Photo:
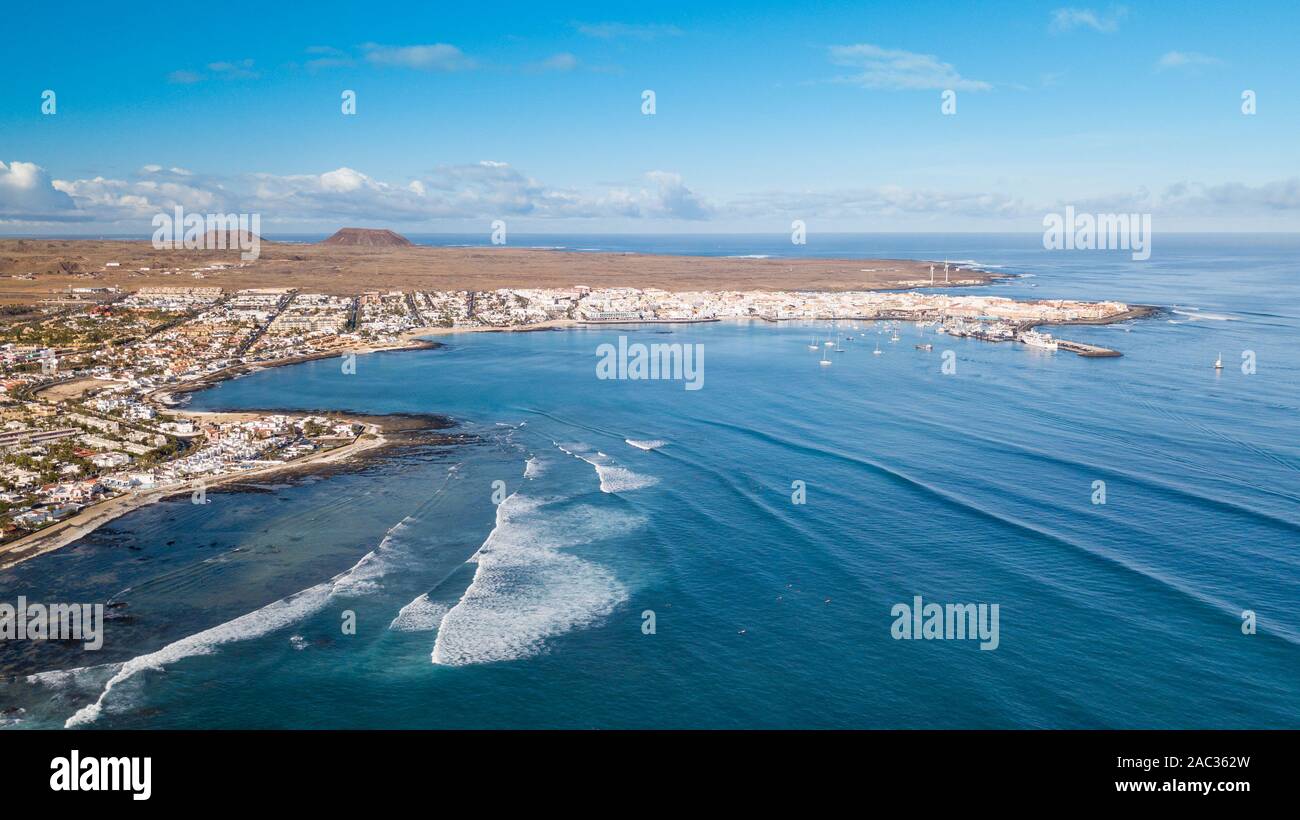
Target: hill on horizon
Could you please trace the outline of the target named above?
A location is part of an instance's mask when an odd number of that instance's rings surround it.
[[[409,246],[413,244],[405,237],[391,230],[385,229],[343,228],[319,243],[325,245],[387,247]]]

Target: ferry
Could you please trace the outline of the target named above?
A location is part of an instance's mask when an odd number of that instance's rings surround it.
[[[1019,340],[1030,346],[1048,350],[1056,350],[1058,347],[1058,343],[1051,335],[1030,330],[1025,332],[1020,335]]]

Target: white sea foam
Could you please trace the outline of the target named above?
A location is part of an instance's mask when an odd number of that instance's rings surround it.
[[[123,663],[98,668],[116,668],[95,701],[80,709],[66,721],[65,728],[71,728],[92,722],[98,718],[111,691],[117,686],[145,670],[160,670],[167,665],[189,657],[212,654],[222,645],[264,636],[297,623],[321,611],[334,595],[355,596],[379,587],[378,580],[388,566],[388,554],[397,542],[394,538],[410,521],[409,517],[390,529],[376,549],[368,553],[350,569],[327,581],[266,605],[229,621],[171,643],[154,652],[139,656]]]
[[[100,695],[94,702],[80,709],[66,721],[65,728],[72,728],[92,722],[100,716],[106,699],[116,686],[145,670],[161,670],[165,665],[193,656],[212,654],[219,647],[228,643],[259,637],[289,626],[321,610],[329,600],[332,583],[327,582],[310,588],[224,623],[174,642],[154,652],[139,656],[121,664],[114,675],[106,682]]]
[[[657,449],[666,445],[668,442],[661,440],[641,440],[625,439],[626,443],[635,448],[648,451]]]
[[[453,666],[513,660],[543,652],[547,639],[599,621],[627,599],[627,590],[607,568],[562,551],[567,548],[640,527],[645,521],[631,514],[590,507],[566,509],[562,516],[551,514],[548,502],[515,494],[498,506],[496,525],[472,560],[477,565],[474,579],[458,603],[443,616],[431,656],[432,663]]]
[[[1198,320],[1203,319],[1217,321],[1237,321],[1237,317],[1229,315],[1205,312],[1195,308],[1185,310],[1173,309],[1171,312],[1178,315],[1185,316],[1193,320]]]
[[[526,460],[524,475],[525,478],[533,479],[542,475],[545,469],[542,463],[535,455]]]
[[[600,480],[600,488],[602,492],[608,493],[629,492],[658,484],[658,478],[636,473],[624,467],[610,465],[593,462],[588,462],[593,464]]]
[[[948,264],[954,267],[962,267],[970,269],[985,270],[999,269],[1005,267],[1004,265],[989,264],[981,263],[976,260],[948,260]]]
[[[430,600],[427,593],[418,597],[403,607],[389,625],[389,630],[403,632],[414,632],[431,631],[437,628],[440,621],[450,608],[448,604]]]
[[[88,691],[97,691],[114,671],[112,667],[116,664],[108,664],[99,666],[52,670],[30,674],[25,679],[30,684],[37,684],[56,689],[78,689]]]
[[[658,478],[637,473],[625,467],[614,464],[608,455],[598,451],[593,455],[589,455],[590,449],[584,444],[569,444],[568,448],[555,442],[555,446],[563,452],[585,461],[595,469],[599,478],[601,491],[606,493],[629,492],[658,484]]]

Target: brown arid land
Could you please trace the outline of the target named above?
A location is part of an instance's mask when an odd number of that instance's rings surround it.
[[[246,288],[285,287],[338,295],[353,295],[364,290],[445,291],[507,288],[632,287],[671,290],[802,290],[833,291],[885,289],[929,281],[929,263],[903,260],[839,259],[765,259],[573,252],[508,247],[464,248],[417,246],[380,247],[262,242],[259,259],[241,264],[238,250],[155,250],[149,241],[34,239],[0,239],[0,304],[28,304],[67,292],[70,288],[115,287],[128,292],[145,287],[209,286],[231,291]],[[984,272],[953,269],[951,279],[982,285],[998,276]],[[230,266],[220,270],[203,270],[214,263]],[[935,278],[942,283],[942,263]]]

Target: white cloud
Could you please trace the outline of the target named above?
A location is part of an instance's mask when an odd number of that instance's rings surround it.
[[[311,70],[341,67],[349,67],[355,65],[355,61],[351,55],[340,49],[326,45],[316,45],[309,47],[304,51],[313,58],[306,61],[305,66]]]
[[[952,216],[1002,218],[1021,216],[1037,212],[1017,197],[998,193],[939,191],[904,188],[895,184],[877,187],[799,193],[772,191],[747,195],[731,203],[729,211],[756,219],[774,215],[834,220],[907,216],[948,217]]]
[[[1227,217],[1250,220],[1260,215],[1284,222],[1300,215],[1300,177],[1257,184],[1180,182],[1155,193],[1145,188],[1120,194],[1064,199],[1057,203],[1029,202],[1011,192],[906,188],[895,185],[810,191],[769,190],[743,194],[721,202],[710,202],[674,171],[652,169],[635,182],[607,184],[588,191],[547,185],[503,161],[485,160],[474,163],[442,166],[399,182],[389,183],[347,166],[320,173],[291,175],[257,174],[223,178],[149,164],[130,179],[51,180],[44,170],[29,162],[0,163],[0,222],[51,223],[78,221],[130,230],[146,225],[153,215],[179,206],[202,213],[260,213],[265,223],[333,226],[358,219],[380,224],[434,226],[439,221],[521,218],[542,222],[568,220],[710,222],[734,225],[766,224],[774,218],[816,219],[848,225],[895,224],[1036,224],[1042,214],[1070,204],[1081,210],[1100,212],[1146,212],[1220,222]]]
[[[456,46],[442,43],[425,45],[391,46],[368,43],[363,46],[366,59],[373,64],[450,72],[472,69],[476,67],[475,61],[468,57]]]
[[[258,72],[254,70],[254,61],[249,58],[235,62],[216,62],[208,64],[207,68],[220,78],[227,79],[250,79],[259,77]]]
[[[940,90],[949,89],[971,91],[991,90],[992,85],[987,82],[962,78],[952,65],[941,61],[935,56],[894,49],[887,49],[871,44],[831,46],[829,50],[831,61],[836,64],[860,69],[859,73],[838,77],[837,81],[859,85],[868,88],[898,90]]]
[[[44,169],[32,163],[16,161],[6,164],[0,160],[0,222],[45,220],[50,221],[64,221],[76,218],[73,199],[65,193],[55,189]]]
[[[1161,56],[1156,65],[1157,70],[1162,71],[1172,69],[1178,69],[1221,64],[1222,61],[1214,57],[1196,52],[1188,52],[1170,51]]]
[[[207,74],[189,70],[179,70],[171,72],[168,76],[168,82],[175,84],[195,84],[211,78],[230,80],[247,79],[256,79],[261,75],[254,68],[254,62],[251,58],[237,61],[220,61],[207,64],[206,68]]]
[[[579,61],[575,55],[566,52],[564,53],[558,53],[544,60],[530,66],[529,68],[536,71],[542,71],[565,72],[571,71],[578,67]]]
[[[677,26],[661,24],[633,24],[617,22],[602,22],[598,23],[573,23],[577,31],[585,36],[602,39],[630,38],[634,39],[649,40],[664,36],[680,36],[683,32]]]
[[[1127,8],[1123,6],[1114,6],[1105,14],[1090,8],[1058,8],[1053,11],[1049,30],[1057,34],[1080,28],[1086,28],[1103,33],[1111,33],[1118,30],[1120,23],[1127,15]]]
[[[202,81],[203,76],[195,72],[187,70],[178,70],[171,72],[168,76],[168,82],[175,84],[194,84]]]
[[[345,166],[324,173],[291,175],[253,174],[225,180],[150,163],[131,179],[50,180],[32,164],[15,163],[8,179],[0,175],[0,194],[10,189],[27,192],[21,197],[9,194],[0,199],[0,219],[36,218],[61,204],[64,216],[106,224],[137,224],[179,206],[191,211],[260,213],[269,222],[332,222],[354,218],[412,225],[442,219],[470,219],[524,216],[542,219],[584,219],[616,217],[638,219],[699,220],[709,217],[712,208],[675,173],[657,170],[646,173],[640,186],[609,186],[593,192],[547,186],[504,162],[486,160],[471,164],[442,166],[398,185],[385,182]]]

